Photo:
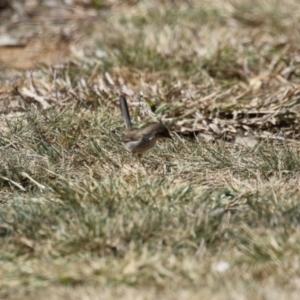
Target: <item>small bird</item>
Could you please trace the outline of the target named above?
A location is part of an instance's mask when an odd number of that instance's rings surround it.
[[[161,123],[154,123],[147,126],[141,129],[137,130],[133,130],[130,116],[126,99],[122,94],[119,99],[120,103],[120,108],[121,112],[126,128],[124,135],[122,140],[123,144],[127,151],[131,152],[133,154],[137,154],[138,158],[142,158],[142,154],[151,149],[155,146],[157,140],[162,139],[172,139],[170,134],[168,128]]]

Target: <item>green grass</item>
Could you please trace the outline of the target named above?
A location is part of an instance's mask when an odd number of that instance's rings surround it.
[[[144,159],[150,177],[136,160],[131,160],[122,148],[118,140],[118,130],[114,139],[107,135],[115,125],[106,117],[103,124],[105,112],[64,112],[51,110],[41,113],[32,113],[10,123],[10,130],[3,138],[8,146],[1,154],[1,185],[12,195],[6,206],[1,206],[1,273],[5,274],[1,283],[3,295],[15,285],[11,278],[18,279],[18,286],[30,292],[39,287],[49,288],[53,285],[72,286],[96,285],[99,281],[106,286],[128,285],[137,287],[148,285],[164,288],[168,286],[176,289],[179,285],[188,289],[200,285],[206,286],[215,275],[219,279],[210,287],[220,289],[228,279],[239,282],[240,269],[247,269],[247,273],[253,282],[258,280],[263,284],[269,280],[265,272],[271,272],[274,280],[284,287],[283,276],[287,279],[299,272],[291,266],[291,257],[297,258],[299,246],[288,238],[296,235],[299,220],[297,188],[297,181],[300,159],[293,146],[263,143],[252,149],[220,143],[188,143],[178,137],[172,145],[164,144]],[[217,264],[225,260],[230,266],[225,275],[210,273],[210,264]],[[17,186],[12,182],[17,182],[24,190]],[[289,192],[284,186],[289,183]]]

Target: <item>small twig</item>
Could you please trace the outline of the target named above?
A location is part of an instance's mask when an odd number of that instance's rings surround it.
[[[46,188],[45,186],[39,183],[31,177],[31,176],[24,172],[22,172],[21,175],[27,178],[33,183],[37,186],[42,190],[45,190]]]
[[[11,183],[17,187],[21,190],[25,192],[26,192],[26,189],[21,186],[21,185],[14,181],[4,176],[0,176],[0,178]]]
[[[54,176],[65,181],[66,181],[66,178],[65,178],[61,175],[54,172],[46,168],[43,168],[45,171]]]

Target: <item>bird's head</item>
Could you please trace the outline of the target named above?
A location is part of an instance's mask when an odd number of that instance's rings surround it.
[[[172,136],[171,136],[169,131],[168,128],[161,123],[156,123],[158,124],[153,124],[153,131],[156,138],[161,139],[165,138],[170,139],[172,139]]]

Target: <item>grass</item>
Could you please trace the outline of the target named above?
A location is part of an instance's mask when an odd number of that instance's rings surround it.
[[[293,0],[286,1],[284,8],[276,1],[259,1],[255,7],[247,0],[237,2],[216,0],[209,3],[188,1],[92,1],[74,10],[74,18],[66,17],[64,28],[75,28],[68,39],[61,38],[73,51],[62,64],[36,65],[31,73],[4,65],[0,80],[1,96],[5,107],[1,110],[0,163],[0,299],[98,299],[100,294],[106,299],[254,299],[297,299],[299,292],[299,169],[300,165],[299,142],[298,43],[293,29],[298,23],[296,8],[300,5]],[[138,126],[142,123],[160,119],[172,130],[173,142],[162,142],[150,153],[143,158],[143,165],[129,155],[120,144],[123,128],[118,105],[119,93],[127,94],[134,123]],[[51,16],[51,9],[44,4],[37,7],[31,20],[47,11]],[[54,34],[57,23],[49,20],[49,35]],[[18,24],[13,31],[17,37],[24,29]],[[75,15],[81,8],[86,17]],[[21,14],[12,6],[11,14]],[[7,22],[15,22],[7,14]]]
[[[42,287],[49,288],[53,285],[70,286],[96,286],[100,283],[105,286],[146,286],[195,289],[199,285],[221,290],[228,278],[234,282],[239,280],[241,269],[253,281],[268,282],[270,276],[279,284],[283,286],[299,272],[292,265],[299,250],[295,237],[299,220],[298,205],[298,174],[300,159],[292,145],[278,145],[263,143],[253,149],[216,143],[187,142],[178,137],[172,145],[162,145],[144,160],[152,175],[148,176],[140,165],[125,154],[118,141],[118,132],[114,139],[100,134],[109,130],[109,118],[103,126],[99,121],[104,117],[101,112],[85,112],[79,117],[78,111],[63,113],[51,110],[43,113],[37,112],[27,115],[10,125],[10,130],[3,138],[8,145],[14,145],[14,151],[8,147],[1,153],[1,188],[11,195],[6,205],[2,206],[0,213],[2,233],[1,260],[1,270],[3,277],[1,290],[4,295],[17,284],[29,292]],[[224,274],[210,270],[223,261],[231,266]],[[216,275],[215,284],[209,283]]]

